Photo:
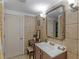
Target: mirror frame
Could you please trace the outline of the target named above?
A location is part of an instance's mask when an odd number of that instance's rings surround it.
[[[63,5],[59,5],[61,6],[58,6],[52,9],[51,7],[51,9],[47,11],[46,15],[51,12],[61,7],[62,7],[64,13],[63,17],[64,15],[64,18],[63,23],[64,21],[63,25],[64,24],[62,33],[62,37],[60,39],[57,37],[52,37],[48,35],[48,31],[47,24],[47,16],[46,19],[46,34],[47,38],[51,38],[60,40],[64,40],[65,38],[65,18],[66,20],[65,13],[65,7]]]

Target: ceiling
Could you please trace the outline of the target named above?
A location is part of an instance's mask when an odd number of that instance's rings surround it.
[[[44,12],[48,9],[51,4],[52,4],[52,6],[56,4],[58,2],[63,0],[4,0],[4,3],[5,9],[17,11],[25,13],[34,15],[38,15],[43,12]]]

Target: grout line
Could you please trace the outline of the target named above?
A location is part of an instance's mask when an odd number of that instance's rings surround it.
[[[78,55],[76,53],[69,51],[67,52],[71,53],[73,53],[71,54]]]
[[[78,40],[78,38],[75,38],[67,37],[64,39],[74,40]]]
[[[77,40],[78,38],[78,13],[79,9],[78,8],[77,15]],[[77,42],[77,59],[78,59],[78,40]],[[78,4],[78,0],[77,1],[77,6]]]
[[[66,25],[71,25],[78,24],[78,20],[77,23],[75,23],[65,24]]]

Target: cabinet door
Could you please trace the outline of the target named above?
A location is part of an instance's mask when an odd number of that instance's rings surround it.
[[[35,59],[41,59],[41,50],[37,47],[35,47]]]
[[[49,54],[48,56],[45,52],[43,52],[42,59],[51,59],[53,58],[50,58]]]

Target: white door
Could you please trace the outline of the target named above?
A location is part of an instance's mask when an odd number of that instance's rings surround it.
[[[8,58],[16,56],[24,53],[24,38],[23,40],[24,36],[23,33],[24,35],[23,31],[24,33],[23,29],[24,31],[24,20],[23,16],[11,15],[7,15],[6,13],[5,17],[4,26],[5,33],[4,31],[5,36],[4,40],[5,42],[4,49],[5,47],[4,51],[5,49],[5,58]]]

